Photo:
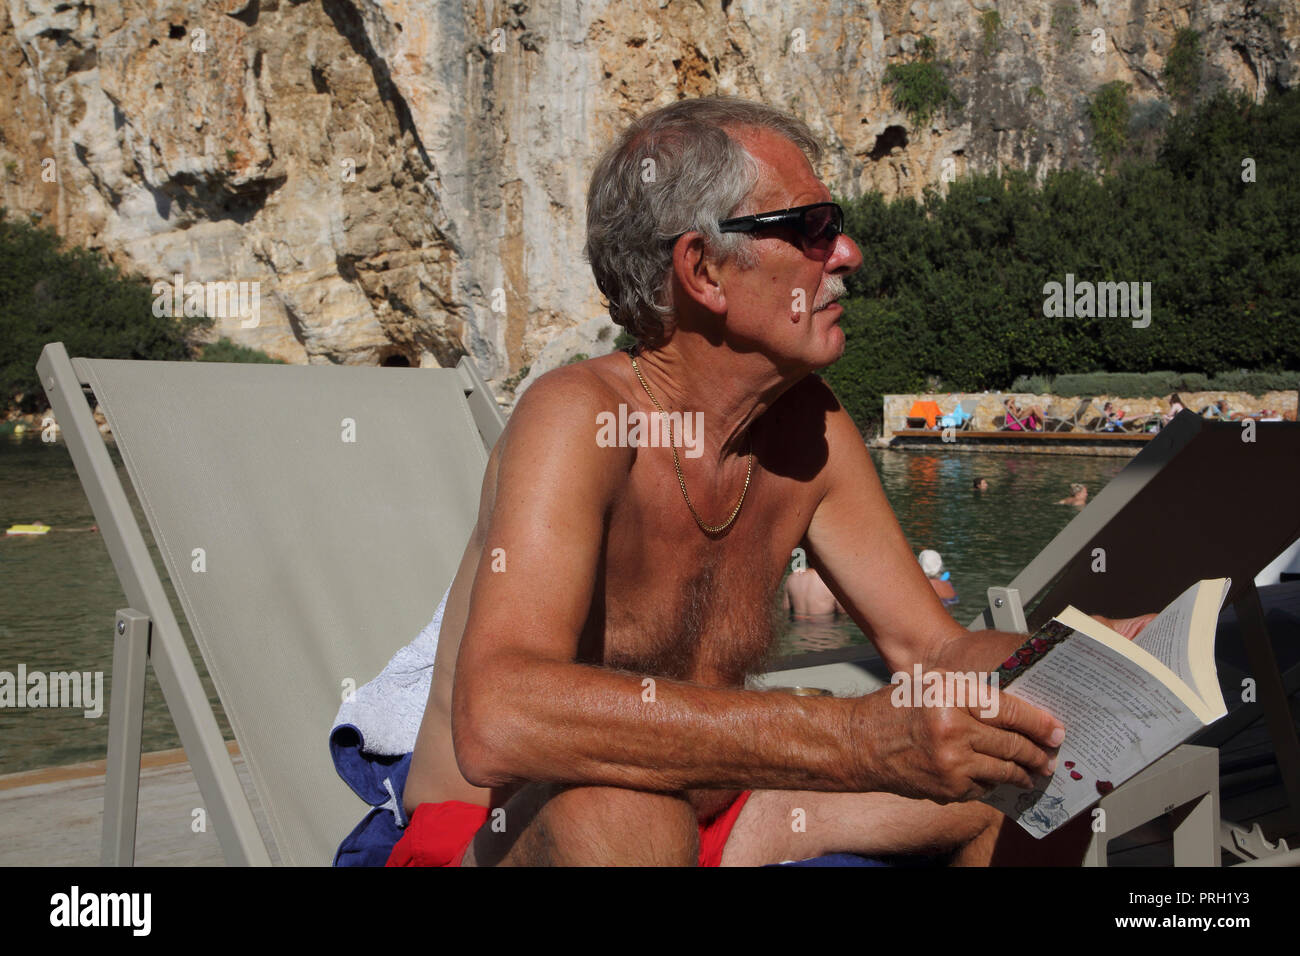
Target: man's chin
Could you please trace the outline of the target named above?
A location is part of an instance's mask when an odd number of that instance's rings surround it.
[[[829,330],[826,345],[818,362],[813,368],[814,371],[820,371],[837,361],[844,353],[846,346],[846,337],[843,330],[836,324]]]

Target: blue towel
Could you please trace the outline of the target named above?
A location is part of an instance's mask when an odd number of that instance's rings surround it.
[[[416,737],[429,694],[440,629],[450,587],[429,622],[411,643],[401,648],[378,676],[363,686],[341,705],[329,737],[330,755],[341,778],[373,808],[341,843],[334,857],[334,866],[383,866],[407,823],[402,798]]]
[[[333,866],[384,866],[407,823],[402,803],[402,796],[411,761],[411,753],[396,757],[383,757],[363,754],[360,735],[355,728],[340,728],[331,735],[330,748],[340,773],[356,792],[373,807],[340,844],[333,861]],[[349,734],[355,734],[355,740],[349,740]]]

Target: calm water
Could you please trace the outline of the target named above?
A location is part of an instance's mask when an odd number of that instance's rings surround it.
[[[0,437],[0,528],[40,520],[56,529],[41,537],[0,537],[0,671],[15,673],[20,662],[30,671],[102,671],[104,675],[103,715],[87,720],[80,710],[0,707],[0,773],[102,758],[106,749],[114,611],[127,603],[100,535],[58,530],[89,526],[94,519],[64,443]],[[1006,583],[1078,512],[1052,503],[1068,494],[1069,482],[1083,481],[1094,496],[1129,460],[1054,455],[934,454],[872,451],[888,497],[915,554],[926,547],[941,552],[961,601],[950,610],[964,625],[983,607],[985,588]],[[867,643],[860,630],[849,623],[792,622],[780,647],[785,653]],[[151,751],[180,746],[152,670],[148,673],[143,747]],[[232,738],[211,683],[198,662],[224,734]],[[989,478],[990,491],[973,493],[970,482],[976,475]],[[126,475],[114,445],[107,446],[125,485]],[[152,541],[149,545],[169,593],[171,587]],[[179,613],[191,650],[195,646]],[[146,527],[137,501],[137,520]]]
[[[0,671],[15,673],[20,662],[30,671],[103,671],[102,716],[89,720],[80,709],[0,707],[0,774],[103,758],[107,747],[108,715],[115,611],[128,605],[100,534],[58,530],[89,527],[95,521],[65,443],[45,444],[36,437],[4,436],[0,438],[0,529],[39,520],[55,529],[39,537],[0,536]],[[181,746],[153,671],[147,672],[143,741],[145,752]],[[226,738],[234,739],[182,614],[176,613]],[[156,547],[146,532],[146,540],[175,610],[180,608]],[[107,445],[124,487],[131,487],[114,444]],[[142,510],[132,498],[137,523],[147,529]]]
[[[1127,458],[1056,455],[900,452],[872,450],[871,454],[887,496],[915,556],[927,548],[939,552],[960,600],[947,610],[964,626],[985,607],[987,587],[1004,586],[1078,514],[1078,508],[1054,504],[1068,495],[1071,482],[1086,484],[1091,499],[1131,460]],[[785,654],[870,643],[850,620],[842,618],[833,623],[791,621],[779,647]],[[988,478],[989,490],[977,493],[971,488],[975,477]]]

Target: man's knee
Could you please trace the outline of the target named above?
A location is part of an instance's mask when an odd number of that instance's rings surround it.
[[[698,858],[698,830],[695,811],[682,796],[603,787],[561,787],[553,785],[529,785],[506,804],[502,832],[494,836],[482,831],[475,841],[475,860],[481,865],[492,865],[496,862],[529,865],[694,865]]]

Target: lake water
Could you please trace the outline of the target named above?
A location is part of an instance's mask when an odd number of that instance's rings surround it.
[[[948,610],[964,627],[985,607],[988,587],[1007,585],[1078,513],[1078,508],[1054,503],[1069,495],[1073,481],[1087,485],[1090,498],[1096,496],[1131,459],[1095,456],[953,452],[870,451],[886,494],[915,556],[925,549],[939,551],[959,598]],[[852,621],[841,617],[834,622],[792,621],[780,639],[779,652],[788,654],[870,643]],[[976,477],[988,478],[989,490],[977,493],[971,486]]]
[[[0,438],[0,527],[42,521],[56,529],[40,537],[0,537],[0,671],[15,673],[21,662],[30,671],[103,671],[102,716],[88,720],[80,710],[0,707],[0,774],[103,758],[106,749],[114,612],[127,603],[100,535],[58,529],[87,527],[95,521],[64,443],[44,444],[37,436]],[[1006,584],[1078,511],[1055,503],[1075,480],[1085,483],[1095,496],[1129,459],[1075,456],[871,451],[890,502],[915,553],[927,547],[941,552],[961,601],[949,610],[964,624],[983,608],[986,587]],[[863,635],[850,621],[830,623],[791,622],[779,645],[783,653],[867,643]],[[143,743],[147,751],[181,746],[151,669],[147,677]],[[233,738],[182,616],[178,614],[224,734]],[[975,476],[988,477],[991,490],[977,494],[970,486]],[[127,476],[114,445],[107,445],[124,484]],[[137,501],[133,502],[140,527],[147,527]],[[163,566],[151,541],[156,567]]]

